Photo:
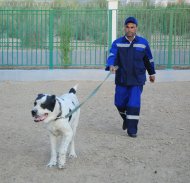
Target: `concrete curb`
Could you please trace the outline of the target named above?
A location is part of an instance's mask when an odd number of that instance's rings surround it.
[[[50,81],[54,80],[69,81],[73,80],[92,81],[101,81],[105,78],[108,73],[106,71],[98,69],[55,69],[53,70],[0,70],[0,81]],[[156,81],[159,82],[180,81],[190,81],[190,70],[157,70],[156,73]],[[109,81],[113,81],[114,79],[114,75],[111,75],[108,79]]]

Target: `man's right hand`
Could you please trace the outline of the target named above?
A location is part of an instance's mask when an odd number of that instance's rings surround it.
[[[115,74],[115,72],[118,68],[118,66],[110,66],[110,72],[113,74]]]

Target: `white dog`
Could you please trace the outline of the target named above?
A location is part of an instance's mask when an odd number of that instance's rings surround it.
[[[48,129],[50,133],[51,151],[51,158],[47,166],[50,167],[57,165],[58,165],[59,168],[64,168],[66,160],[66,156],[68,148],[69,148],[69,152],[68,152],[70,157],[77,157],[75,151],[74,142],[74,138],[78,124],[80,113],[80,108],[69,117],[67,118],[64,117],[77,106],[79,105],[79,102],[75,94],[76,94],[77,84],[76,86],[70,89],[69,93],[63,95],[59,97],[54,96],[56,95],[39,94],[36,99],[34,103],[34,107],[32,111],[31,112],[35,122],[42,122],[42,121],[47,125],[47,129]],[[59,146],[57,148],[57,144],[58,136],[60,136],[61,137]]]

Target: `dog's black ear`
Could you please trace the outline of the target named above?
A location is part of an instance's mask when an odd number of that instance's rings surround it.
[[[38,100],[45,96],[44,94],[38,94],[38,95],[36,99],[37,100]]]
[[[52,96],[47,96],[46,100],[42,105],[41,103],[41,107],[44,109],[47,109],[51,111],[52,113],[53,111],[55,106],[56,100],[56,96],[54,95],[50,95]]]
[[[50,95],[52,96],[49,96],[52,103],[55,105],[56,100],[56,96],[54,95]]]

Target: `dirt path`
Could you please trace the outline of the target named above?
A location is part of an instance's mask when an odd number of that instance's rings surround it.
[[[50,81],[48,82],[0,82],[0,114],[1,118],[0,127],[0,182],[3,183],[58,183],[62,182],[69,183],[188,183],[190,179],[190,82],[178,82],[147,84],[144,88],[144,92],[142,98],[142,105],[138,136],[135,140],[127,136],[125,131],[121,129],[122,122],[113,104],[114,88],[113,82],[106,82],[96,96],[91,99],[81,110],[81,116],[76,138],[76,150],[78,158],[67,161],[66,169],[62,170],[56,168],[46,168],[45,165],[49,161],[50,153],[50,147],[48,133],[45,128],[44,124],[37,124],[33,122],[30,113],[35,98],[38,93],[47,93],[59,95],[66,92],[75,84],[79,82],[78,97],[81,102],[88,93],[96,87],[99,82],[94,82],[74,81],[70,82],[56,81]]]

